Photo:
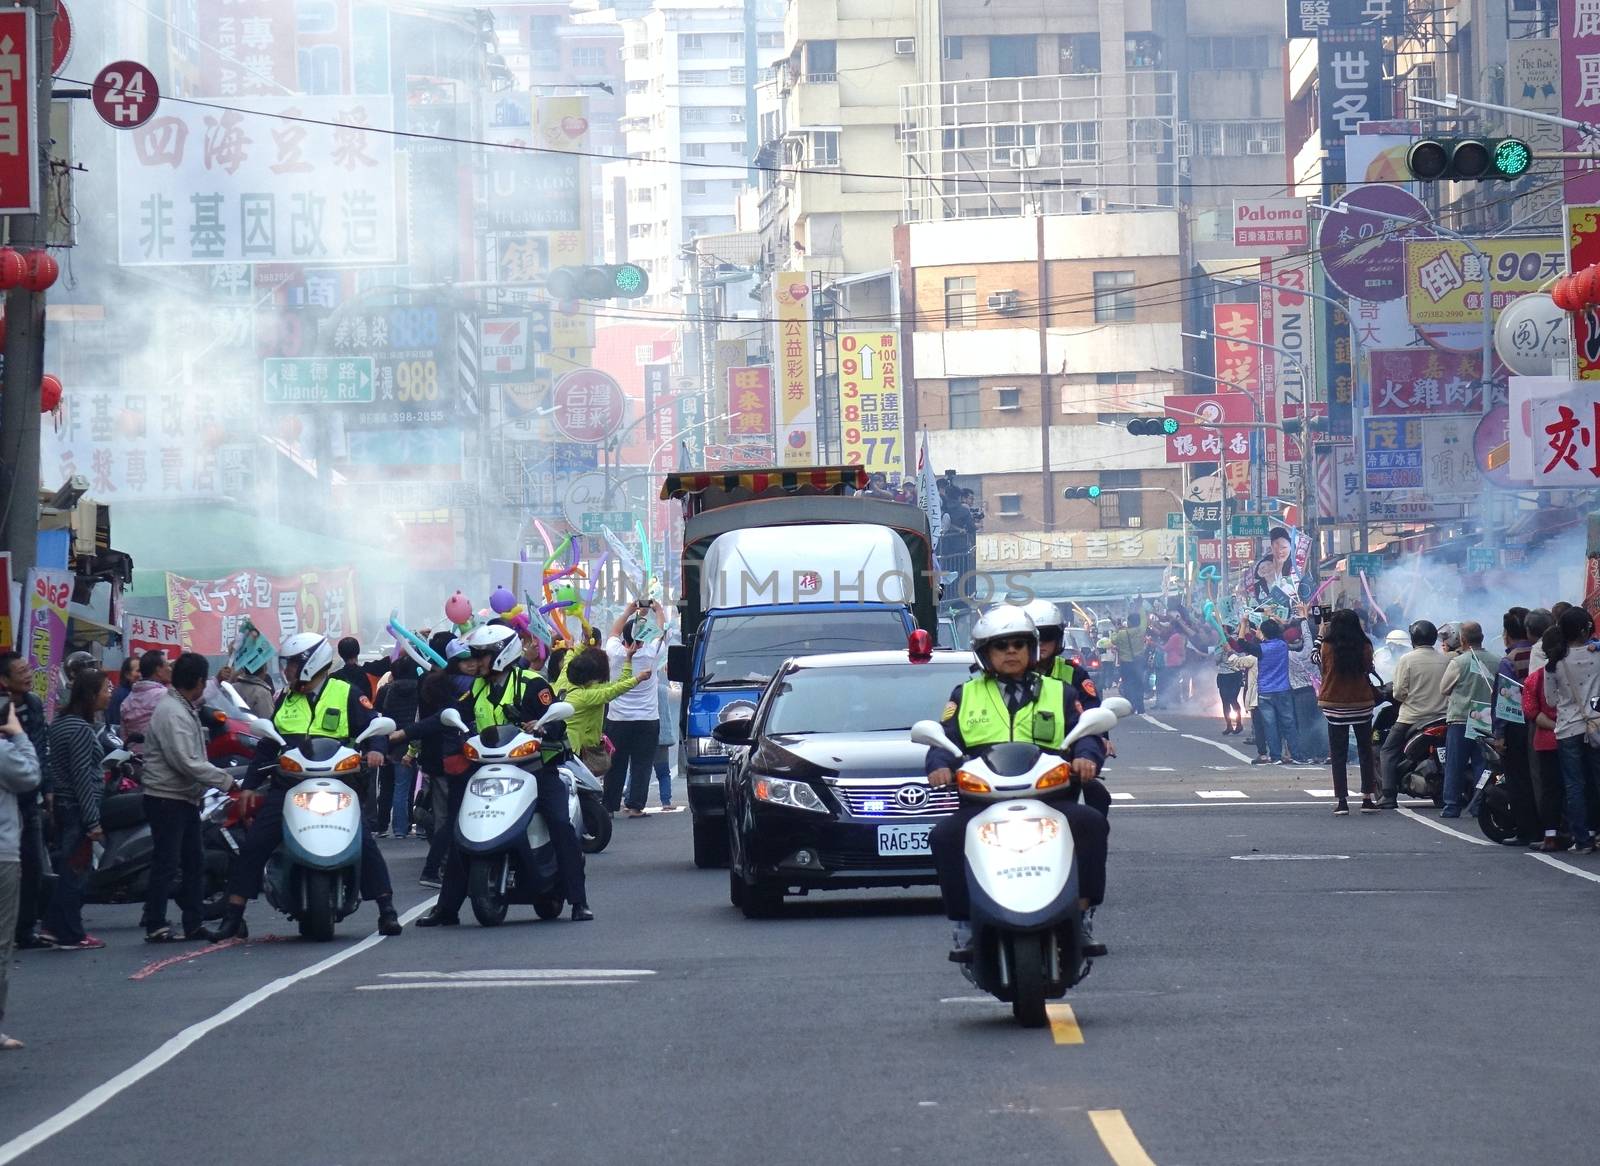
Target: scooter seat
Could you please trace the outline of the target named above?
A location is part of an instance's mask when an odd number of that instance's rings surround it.
[[[101,805],[101,826],[107,831],[127,829],[144,823],[146,819],[144,810],[142,793],[127,793],[110,796],[104,799]]]

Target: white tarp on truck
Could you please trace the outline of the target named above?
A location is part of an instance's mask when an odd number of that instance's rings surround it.
[[[821,524],[759,527],[731,530],[715,538],[707,552],[701,574],[701,610],[811,603],[883,603],[910,606],[915,592],[914,564],[902,538],[891,528],[868,524]]]

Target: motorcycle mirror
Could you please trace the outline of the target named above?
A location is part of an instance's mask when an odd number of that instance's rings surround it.
[[[541,728],[548,724],[567,721],[575,714],[576,710],[570,702],[557,702],[551,706],[536,723],[535,728]]]
[[[1126,718],[1134,712],[1130,701],[1124,697],[1114,696],[1103,699],[1100,706],[1114,713],[1118,719]]]
[[[468,728],[464,720],[455,708],[447,708],[440,716],[441,723],[447,727],[460,732],[467,732]]]
[[[260,717],[255,717],[250,721],[251,732],[256,736],[270,740],[281,746],[286,744],[284,738],[280,735],[271,721]]]
[[[954,745],[943,731],[939,723],[931,720],[924,720],[915,723],[911,728],[910,739],[914,743],[933,748],[939,748],[959,757],[962,751]]]
[[[250,712],[249,707],[231,683],[231,681],[223,681],[219,687],[229,697],[237,708],[246,714]]]
[[[1103,707],[1088,710],[1080,716],[1076,725],[1063,742],[1063,747],[1069,746],[1085,736],[1095,736],[1107,734],[1117,725],[1117,713]]]
[[[359,744],[375,737],[386,737],[396,730],[397,726],[393,719],[386,717],[378,717],[373,720],[366,729],[356,738],[356,743]]]

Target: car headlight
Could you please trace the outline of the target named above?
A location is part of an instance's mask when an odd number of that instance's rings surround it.
[[[729,752],[728,747],[721,742],[709,737],[690,737],[685,740],[687,756],[693,758],[718,757],[726,757]]]
[[[1022,853],[1055,839],[1059,833],[1059,824],[1053,819],[1033,817],[1029,818],[1012,818],[983,824],[979,831],[979,840],[985,844]]]
[[[300,791],[293,795],[293,803],[297,808],[319,815],[328,815],[348,808],[352,800],[352,795],[329,790]]]
[[[757,777],[753,785],[754,795],[758,800],[790,808],[827,814],[827,808],[809,784],[775,777]]]
[[[469,791],[475,796],[492,799],[504,796],[519,791],[525,783],[523,779],[512,777],[476,778],[468,784]]]

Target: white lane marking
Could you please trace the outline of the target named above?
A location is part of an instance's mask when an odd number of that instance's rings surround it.
[[[1550,866],[1592,882],[1600,883],[1600,875],[1582,869],[1542,853],[1529,853],[1528,856]]]
[[[1161,721],[1147,714],[1139,714],[1146,722],[1161,730],[1171,732],[1177,732],[1176,728]]]
[[[1130,801],[1134,800],[1134,795],[1126,792],[1117,791],[1110,794],[1114,801]]]
[[[1269,861],[1315,861],[1348,860],[1351,856],[1340,854],[1253,854],[1230,856],[1231,860],[1244,862]]]
[[[597,979],[541,980],[514,979],[510,980],[464,980],[411,982],[357,985],[357,991],[445,989],[512,988],[546,988],[553,987],[634,984],[639,981],[628,979]]]
[[[578,978],[596,978],[650,976],[656,974],[654,970],[634,969],[487,969],[445,972],[431,971],[408,971],[381,973],[379,978],[402,980],[556,980]]]
[[[1175,767],[1155,766],[1147,766],[1146,769],[1151,772],[1166,772],[1164,773],[1176,772]]]
[[[1432,820],[1404,807],[1400,807],[1397,811],[1400,815],[1445,834],[1469,843],[1485,846],[1497,846],[1497,844],[1485,838],[1475,837],[1448,827],[1441,822]]]
[[[1130,810],[1156,808],[1238,808],[1241,803],[1236,800],[1227,800],[1191,802],[1139,802],[1125,808]],[[1243,804],[1245,808],[1274,807],[1296,807],[1305,808],[1308,804],[1304,800],[1294,801],[1257,801],[1246,799]]]
[[[1331,798],[1335,796],[1335,791],[1331,789],[1324,790],[1320,789],[1308,789],[1301,792],[1305,792],[1308,796],[1320,798]]]
[[[1184,739],[1200,742],[1214,747],[1239,760],[1247,763],[1253,760],[1250,756],[1225,743],[1194,734],[1183,734]]]
[[[1195,793],[1198,798],[1210,800],[1239,799],[1247,799],[1248,795],[1243,791],[1227,789],[1221,790],[1196,790]]]
[[[375,931],[363,940],[312,965],[275,980],[244,996],[215,1014],[184,1029],[130,1067],[96,1087],[56,1114],[0,1145],[0,1166],[4,1166],[91,1114],[121,1093],[171,1061],[203,1037],[245,1014],[259,1004],[296,984],[325,972],[381,943],[385,937]],[[437,902],[436,896],[419,904],[402,917],[401,922],[407,925]]]
[[[968,1003],[997,1004],[1002,1003],[994,997],[969,995],[953,997],[941,998],[939,1004],[961,1004]]]

